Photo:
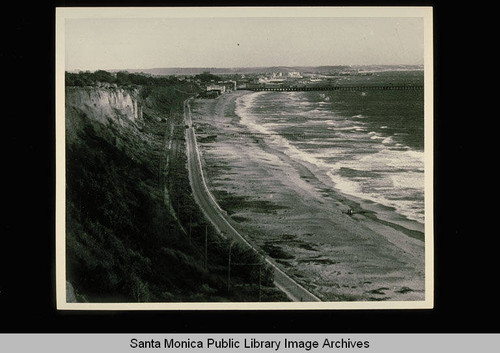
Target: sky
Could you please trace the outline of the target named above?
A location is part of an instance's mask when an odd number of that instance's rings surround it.
[[[140,69],[179,67],[242,67],[295,66],[395,64],[420,65],[424,64],[424,20],[420,17],[240,17],[235,18],[227,17],[185,17],[123,18],[90,17],[86,18],[66,18],[64,24],[65,70]]]

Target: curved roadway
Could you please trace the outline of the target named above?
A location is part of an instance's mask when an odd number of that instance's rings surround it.
[[[189,99],[184,102],[184,114],[185,122],[187,126],[185,130],[188,161],[189,178],[194,198],[206,217],[223,236],[243,245],[248,246],[258,253],[274,270],[274,284],[281,290],[293,301],[320,301],[320,299],[308,291],[283,272],[272,259],[262,254],[262,252],[251,240],[246,238],[233,228],[227,219],[226,212],[222,210],[208,189],[204,178],[194,129],[192,123]]]

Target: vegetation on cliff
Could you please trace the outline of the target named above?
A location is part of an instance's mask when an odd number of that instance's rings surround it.
[[[184,144],[183,101],[198,90],[196,86],[169,78],[160,78],[124,73],[111,74],[104,71],[93,73],[67,74],[67,86],[84,86],[95,85],[99,82],[113,83],[120,87],[136,84],[139,89],[138,99],[143,109],[143,122],[140,126],[120,124],[111,117],[105,124],[94,119],[76,105],[67,102],[66,119],[73,120],[67,125],[76,131],[67,132],[66,151],[66,241],[67,279],[75,289],[77,300],[92,302],[161,302],[184,301],[233,301],[284,300],[283,295],[272,286],[272,272],[265,266],[256,265],[262,260],[255,254],[237,246],[230,247],[205,220],[191,195],[188,178]],[[231,249],[232,262],[242,264],[232,266],[228,285],[228,256]]]
[[[67,72],[65,74],[65,78],[66,86],[79,86],[79,87],[96,85],[98,83],[103,83],[116,84],[121,86],[134,85],[163,85],[161,84],[170,85],[179,83],[179,80],[174,76],[153,76],[144,74],[124,72],[120,71],[115,74],[102,70],[98,70],[94,72],[87,71],[75,73]]]

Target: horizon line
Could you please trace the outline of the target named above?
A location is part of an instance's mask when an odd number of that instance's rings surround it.
[[[302,67],[306,68],[325,67],[338,67],[342,66],[353,67],[385,66],[403,66],[424,67],[424,64],[325,64],[323,65],[276,65],[254,66],[218,66],[220,67],[212,66],[172,66],[141,68],[125,68],[121,69],[117,68],[111,68],[83,69],[79,68],[69,69],[65,69],[65,71],[96,71],[100,70],[109,71],[111,70],[116,71],[143,70],[177,69],[262,69],[275,67],[292,68]]]

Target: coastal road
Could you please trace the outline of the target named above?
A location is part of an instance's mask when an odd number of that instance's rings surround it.
[[[195,131],[192,123],[189,99],[184,102],[184,115],[186,126],[185,132],[186,136],[186,146],[187,150],[189,178],[194,198],[207,218],[224,237],[251,248],[259,254],[263,259],[267,263],[274,269],[274,284],[292,300],[300,302],[320,301],[320,299],[311,293],[283,272],[272,259],[262,253],[262,252],[253,242],[236,231],[228,221],[226,212],[222,210],[208,189],[204,177],[201,164],[200,156],[197,144]]]

